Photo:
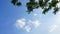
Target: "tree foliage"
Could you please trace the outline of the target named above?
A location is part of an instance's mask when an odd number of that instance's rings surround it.
[[[22,3],[17,0],[12,0],[11,2],[13,5],[20,6],[21,4]]]
[[[33,0],[28,0],[30,1],[26,3],[27,11],[29,13],[33,11],[33,9],[40,8],[44,9],[43,10],[43,12],[41,13],[46,14],[46,12],[47,12],[51,9],[53,8],[54,11],[52,12],[55,14],[58,12],[59,8],[58,6],[57,8],[57,3],[59,3],[59,1],[57,0],[37,0],[39,1]],[[10,2],[14,5],[21,6],[22,3],[17,0],[13,0]]]

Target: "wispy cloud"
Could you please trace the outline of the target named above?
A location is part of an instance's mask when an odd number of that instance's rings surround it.
[[[56,4],[58,5],[57,6],[60,8],[60,2]]]
[[[16,22],[16,27],[19,28],[23,28],[25,25],[25,19],[23,17],[22,19],[18,19]]]
[[[34,14],[34,16],[38,16],[38,14]]]
[[[49,32],[52,32],[58,28],[58,25],[53,24],[50,28]]]
[[[20,29],[21,27],[23,30],[27,30],[25,31],[30,32],[31,28],[28,24],[26,27],[26,19],[24,18],[19,19],[17,20],[15,26],[16,24],[16,28]]]
[[[41,23],[40,22],[39,20],[29,20],[28,21],[25,18],[21,18],[21,19],[16,20],[16,24],[15,25],[16,25],[16,28],[19,29],[22,28],[24,30],[28,32],[30,32],[31,31],[32,25],[33,27],[38,28],[40,26]],[[28,23],[27,23],[28,22]]]
[[[41,23],[40,24],[39,20],[36,20],[31,22],[34,26],[35,28],[39,27]]]
[[[25,25],[25,30],[28,32],[32,31],[31,30],[31,28],[28,24],[26,27]]]

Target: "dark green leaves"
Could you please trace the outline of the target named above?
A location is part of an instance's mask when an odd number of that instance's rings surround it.
[[[44,5],[43,0],[39,0],[39,6],[41,6],[42,7],[43,3]]]
[[[55,15],[59,9],[60,8],[56,7],[57,3],[59,3],[59,1],[57,0],[40,0],[37,2],[34,0],[30,0],[30,1],[26,3],[27,11],[29,13],[33,11],[33,9],[39,8],[39,7],[43,9],[43,12],[41,13],[45,14],[51,9],[53,8],[54,11],[53,12]],[[21,4],[22,3],[17,0],[12,0],[11,2],[13,5],[20,6]],[[49,2],[50,1],[52,2]]]
[[[49,0],[44,0],[46,4]]]
[[[48,8],[44,8],[43,13],[43,14],[47,14],[45,13],[48,12],[49,9]]]
[[[35,2],[35,0],[30,0],[30,2]]]
[[[28,4],[27,2],[27,6],[28,12],[34,11],[33,10],[33,6],[32,8],[33,4],[29,2]]]
[[[32,10],[39,7],[36,6],[38,6],[38,2],[37,4],[34,0],[29,0],[31,1],[26,3],[26,4],[28,12],[34,11]]]
[[[10,2],[14,5],[19,1],[17,0],[13,0]]]
[[[59,8],[57,7],[55,7],[54,10],[54,12],[52,13],[56,14],[58,12]]]
[[[54,8],[58,2],[58,0],[52,0],[51,3],[51,4]]]
[[[21,4],[22,3],[17,1],[19,0],[13,0],[10,2],[14,5],[20,6]]]
[[[53,13],[56,14],[56,12],[57,12],[59,8],[56,7],[56,6],[59,1],[57,0],[53,0],[50,2],[49,3],[50,0],[39,0],[39,2],[35,2],[35,0],[30,0],[30,2],[27,2],[27,8],[28,12],[34,11],[32,10],[39,7],[41,7],[43,10],[43,12],[41,13],[45,14],[51,9],[52,9],[53,6],[54,8],[54,9]],[[48,7],[48,8],[47,9],[47,7]]]
[[[19,2],[15,5],[20,6],[22,4]]]

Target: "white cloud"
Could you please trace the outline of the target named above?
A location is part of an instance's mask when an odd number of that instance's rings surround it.
[[[38,14],[34,14],[34,16],[38,16]]]
[[[21,19],[20,19],[16,21],[16,27],[19,28],[23,28],[25,25],[25,19],[23,18]]]
[[[58,5],[57,6],[60,8],[60,2],[56,4]]]
[[[57,4],[58,8],[60,8],[60,2],[58,3]],[[57,14],[59,15],[60,13],[60,9],[59,9]]]
[[[52,32],[58,28],[58,25],[55,25],[55,24],[51,26],[49,32]]]
[[[32,25],[32,20],[29,19],[28,21],[28,25],[32,26],[30,25]]]
[[[31,28],[28,24],[26,27],[25,25],[25,30],[28,32],[32,31],[31,30]]]
[[[35,26],[33,27],[37,27],[36,28],[40,26],[41,23],[37,20],[33,21],[32,20],[32,24]]]
[[[30,20],[26,22],[26,19],[22,18],[23,19],[18,19],[15,24],[16,28],[18,29],[22,28],[22,29],[27,31],[28,32],[32,31],[31,30],[31,28],[32,26],[36,28],[40,26],[40,24],[41,24],[39,20],[33,20],[35,21],[31,20]],[[28,22],[28,23],[27,24],[27,22]],[[26,27],[26,25],[27,25],[27,26]]]

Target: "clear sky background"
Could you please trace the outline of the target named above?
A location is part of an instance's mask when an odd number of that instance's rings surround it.
[[[34,11],[29,14],[25,11],[27,11],[26,4],[27,1],[28,3],[28,0],[19,0],[22,2],[22,6],[18,7],[13,5],[13,3],[12,5],[10,1],[12,0],[0,0],[0,34],[60,34],[60,13],[59,11],[56,15],[52,14],[53,10],[51,10],[45,15],[42,14],[42,9],[40,8],[32,10]],[[59,5],[60,7],[60,4]]]

